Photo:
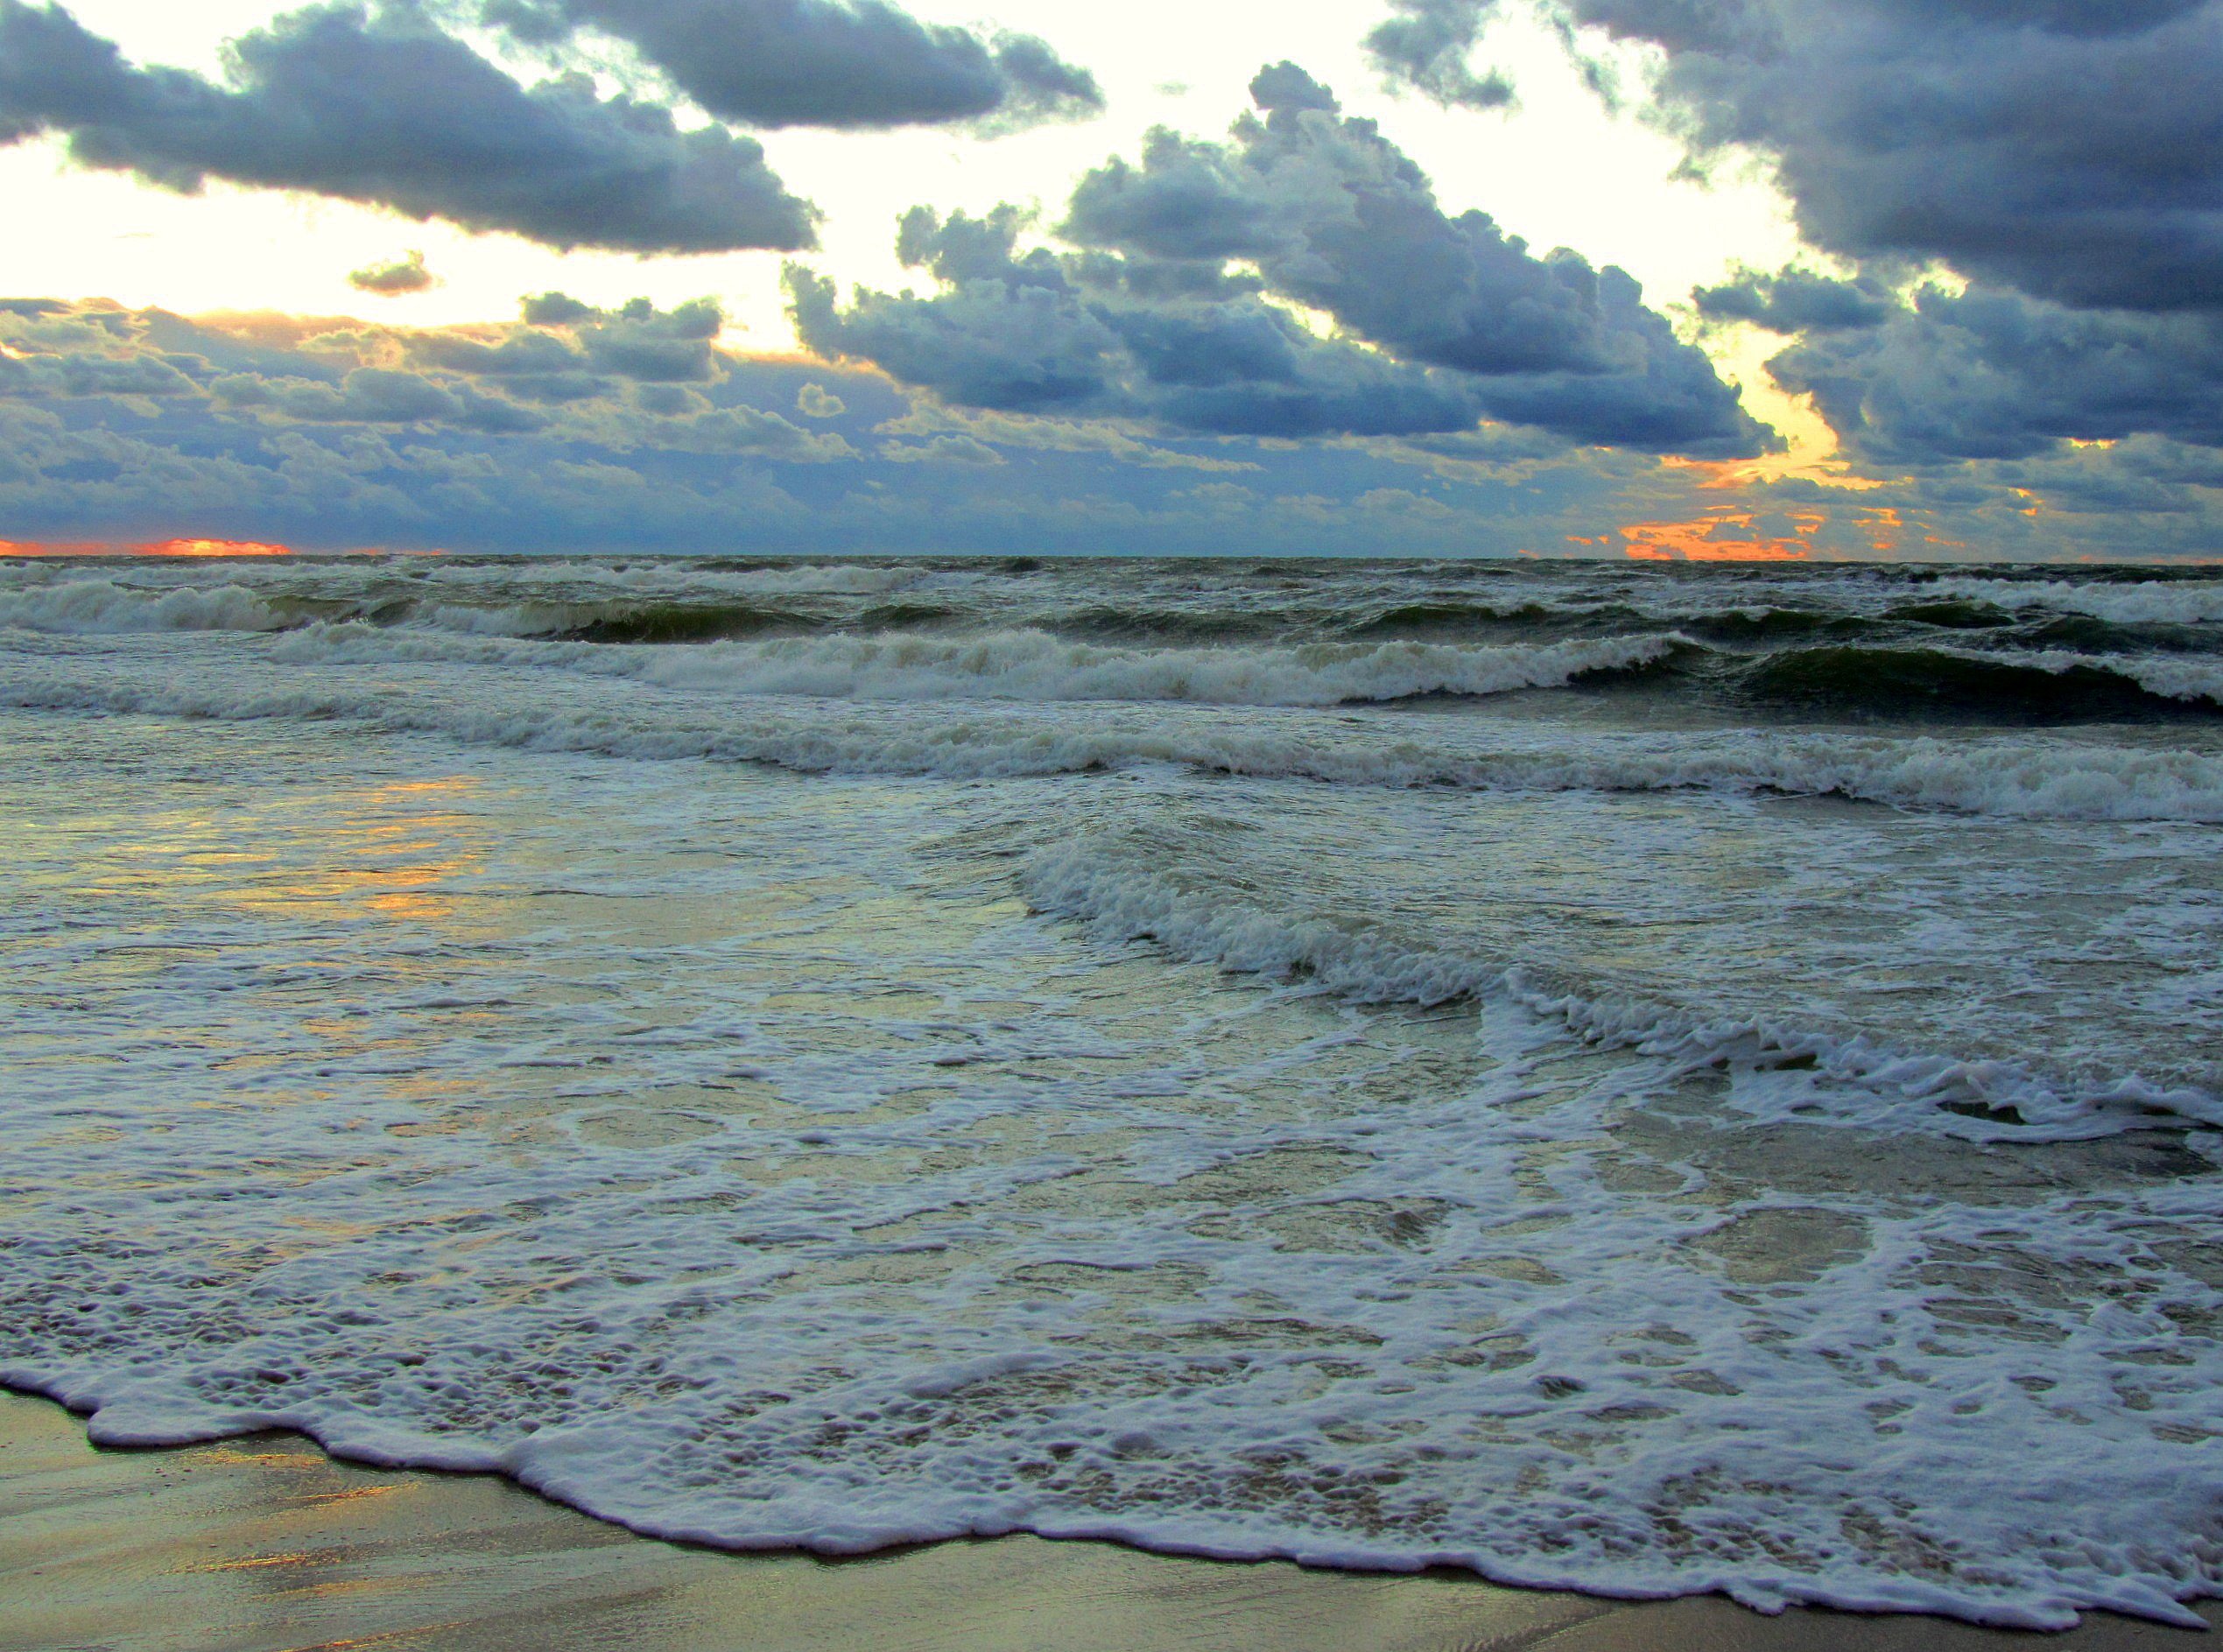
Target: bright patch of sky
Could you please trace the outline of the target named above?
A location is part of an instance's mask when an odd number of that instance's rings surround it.
[[[1772,269],[1797,250],[1783,200],[1758,174],[1699,182],[1676,175],[1680,147],[1629,111],[1610,114],[1583,84],[1554,35],[1527,12],[1513,11],[1490,27],[1474,61],[1509,74],[1519,99],[1509,111],[1444,110],[1415,94],[1389,94],[1359,44],[1379,17],[1373,6],[1289,6],[1269,0],[1128,0],[1115,7],[1078,8],[1050,0],[1005,0],[988,19],[964,0],[932,0],[909,8],[929,23],[979,24],[1035,33],[1096,75],[1107,96],[1101,116],[985,139],[953,129],[848,133],[795,129],[762,134],[770,165],[792,190],[822,208],[821,248],[805,259],[838,281],[890,288],[932,284],[894,257],[896,220],[913,204],[981,213],[1005,200],[1036,207],[1044,231],[1057,221],[1073,179],[1115,152],[1131,156],[1153,125],[1215,137],[1249,103],[1246,85],[1263,63],[1290,58],[1333,88],[1349,113],[1370,116],[1429,173],[1447,211],[1484,210],[1539,251],[1560,244],[1631,271],[1653,304],[1671,307],[1739,264]],[[776,352],[794,347],[777,278],[784,255],[767,252],[651,257],[587,250],[560,253],[507,234],[478,235],[355,204],[210,182],[202,196],[184,198],[120,174],[72,167],[58,138],[0,150],[0,190],[11,202],[14,232],[0,265],[0,287],[12,293],[110,299],[188,313],[271,310],[301,314],[362,313],[424,326],[509,320],[521,294],[557,288],[603,306],[643,294],[666,305],[707,293],[727,308],[729,348]],[[223,42],[285,11],[264,0],[202,0],[189,7],[138,0],[78,0],[73,14],[138,61],[222,74]],[[437,283],[421,292],[381,298],[350,286],[349,272],[398,259],[419,250]],[[1783,424],[1781,410],[1755,397],[1754,411]]]

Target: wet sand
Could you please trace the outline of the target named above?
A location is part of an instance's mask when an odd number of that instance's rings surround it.
[[[490,1477],[381,1471],[334,1460],[300,1437],[270,1434],[179,1451],[116,1452],[90,1447],[80,1420],[49,1402],[0,1393],[0,1647],[16,1652],[296,1652],[346,1647],[397,1652],[538,1652],[539,1648],[623,1648],[636,1652],[1137,1652],[1254,1648],[1282,1652],[2001,1652],[2012,1646],[2114,1652],[2205,1645],[2192,1633],[2099,1615],[2058,1637],[2008,1634],[1927,1619],[1797,1612],[1765,1618],[1715,1598],[1640,1604],[1506,1588],[1458,1576],[1378,1577],[1160,1557],[1109,1545],[1019,1538],[944,1543],[835,1563],[791,1554],[737,1556],[642,1539]]]

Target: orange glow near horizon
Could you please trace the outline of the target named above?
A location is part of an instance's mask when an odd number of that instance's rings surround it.
[[[1715,537],[1718,529],[1751,529],[1753,514],[1718,509],[1713,514],[1691,521],[1641,523],[1620,527],[1625,555],[1632,559],[1705,561],[1783,561],[1805,559],[1813,552],[1810,537],[1822,525],[1823,517],[1805,515],[1796,519],[1798,538]]]
[[[174,538],[129,547],[132,554],[179,557],[260,557],[294,555],[292,548],[285,545],[203,538]]]
[[[138,543],[95,542],[20,542],[0,540],[0,556],[19,557],[137,556],[184,558],[280,557],[296,554],[292,547],[278,544],[196,538],[178,538],[160,541]]]

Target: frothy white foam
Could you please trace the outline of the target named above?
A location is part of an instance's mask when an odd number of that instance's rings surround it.
[[[1094,646],[1029,629],[954,637],[923,635],[804,636],[673,647],[620,649],[584,644],[501,644],[350,624],[305,631],[285,644],[286,658],[358,664],[401,659],[560,666],[728,695],[777,695],[883,700],[1016,699],[1028,701],[1113,700],[1313,706],[1442,694],[1479,696],[1562,684],[1586,674],[1642,666],[1668,657],[1682,642],[1672,636],[1621,637],[1523,646],[1460,646],[1407,642],[1261,647],[1133,649]]]
[[[183,587],[160,591],[142,590],[106,580],[77,580],[0,592],[0,626],[39,632],[83,635],[124,634],[166,631],[265,631],[278,629],[285,622],[257,593],[236,584],[210,587]]]
[[[2223,621],[2223,580],[2098,582],[2005,580],[1977,577],[1941,579],[1930,588],[1943,594],[1969,598],[2013,611],[2036,608],[2085,615],[2121,623],[2197,623]]]
[[[1230,982],[1016,911],[999,873],[1012,819],[1054,823],[1091,812],[1083,779],[968,789],[476,752],[321,725],[163,727],[16,717],[5,734],[36,762],[9,779],[11,866],[74,891],[70,917],[15,954],[42,984],[0,1030],[25,1056],[9,1103],[10,1230],[0,1249],[0,1374],[90,1409],[98,1438],[139,1445],[291,1425],[370,1460],[499,1471],[644,1532],[829,1551],[1004,1530],[1113,1537],[1176,1551],[1405,1570],[1451,1564],[1521,1584],[1955,1613],[2054,1628],[2094,1605],[2187,1620],[2177,1602],[2223,1587],[2212,1497],[2219,1362],[2205,1159],[2124,1137],[2022,1157],[1944,1139],[1806,1129],[1736,1092],[1797,1079],[1814,1107],[1838,1107],[1827,1073],[1720,1075],[1575,1044],[1515,1007],[1431,1017]]]
[[[1501,725],[1425,740],[1379,725],[1311,719],[1299,707],[1270,723],[1174,706],[1130,714],[1115,706],[1052,704],[1038,712],[893,705],[868,711],[836,702],[750,705],[732,715],[692,694],[596,696],[592,682],[564,693],[532,683],[552,655],[545,646],[519,651],[504,639],[433,638],[350,626],[292,633],[271,646],[271,658],[287,666],[409,662],[526,667],[517,681],[497,677],[441,696],[397,692],[348,677],[227,671],[213,662],[191,678],[126,678],[21,659],[0,681],[0,700],[21,706],[81,706],[236,720],[345,718],[480,743],[643,758],[763,762],[807,772],[908,774],[984,778],[1129,769],[1162,763],[1256,778],[1308,779],[1337,785],[1485,791],[1713,791],[1832,795],[1908,809],[2044,820],[2223,822],[2223,758],[2198,752],[2038,736],[1945,739],[1740,729],[1640,735]],[[558,644],[554,657],[584,669],[648,653]]]
[[[1708,1016],[1556,968],[1539,969],[1515,957],[1480,955],[1393,927],[1357,904],[1309,910],[1285,892],[1261,894],[1220,866],[1171,864],[1163,847],[1092,833],[1043,851],[1024,868],[1020,883],[1038,907],[1080,920],[1105,939],[1150,941],[1182,958],[1281,980],[1300,975],[1363,1002],[1433,1005],[1460,997],[1501,997],[1559,1021],[1585,1038],[1699,1066],[1794,1061],[1844,1082],[1853,1109],[1840,1121],[1990,1139],[2066,1140],[2119,1130],[2149,1109],[2223,1125],[2223,1097],[2124,1075],[2079,1091],[2025,1063],[1894,1049],[1857,1031],[1837,1031],[1780,1016]],[[1795,1108],[1804,1101],[1775,1091],[1770,1103]]]

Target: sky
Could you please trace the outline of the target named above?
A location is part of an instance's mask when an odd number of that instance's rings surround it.
[[[1336,554],[2063,560],[2212,559],[2223,546],[2223,0],[1137,0],[1104,9],[1031,0],[377,0],[285,8],[258,0],[0,0],[0,545],[501,552]]]

